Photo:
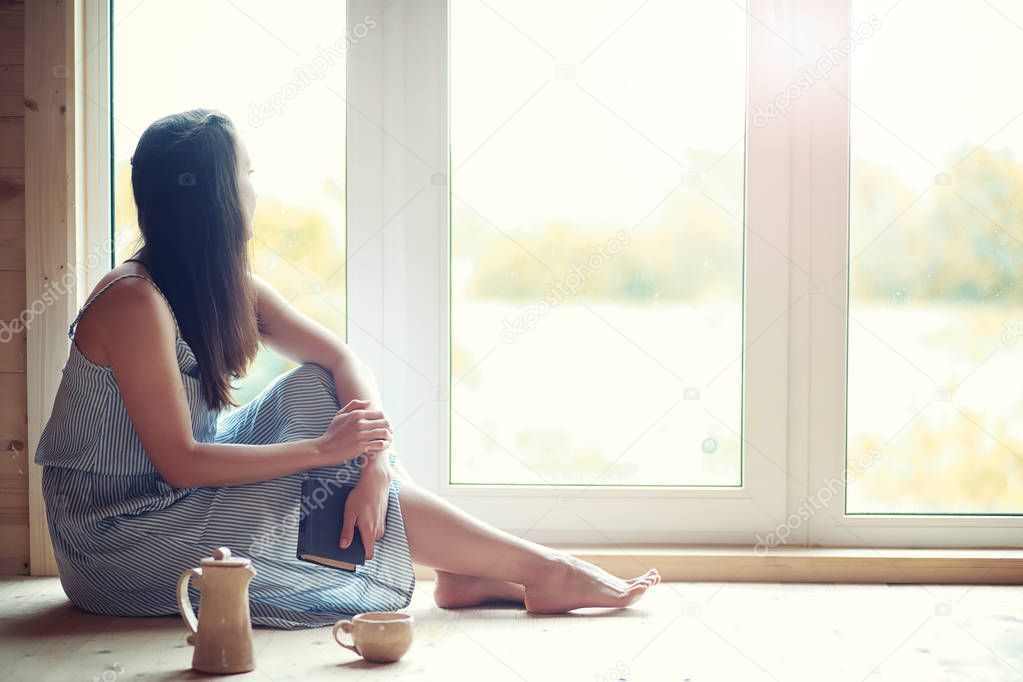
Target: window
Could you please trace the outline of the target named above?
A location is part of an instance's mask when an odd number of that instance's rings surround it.
[[[113,6],[113,175],[116,234],[123,249],[133,229],[125,164],[141,129],[159,115],[196,106],[217,106],[236,120],[257,166],[256,268],[298,306],[346,337],[380,379],[403,462],[419,482],[490,522],[538,541],[607,544],[661,542],[751,545],[764,552],[778,545],[979,547],[1016,544],[1023,528],[1016,398],[1010,384],[1023,344],[1023,309],[1018,303],[1023,96],[1006,86],[1020,55],[1017,11],[1006,3],[840,0],[821,2],[601,2],[352,0],[309,4],[300,15],[269,3],[195,4],[208,20],[196,26],[157,4],[119,0]],[[243,401],[285,365],[268,355],[241,387]],[[110,73],[99,51],[85,57],[90,73]]]
[[[389,408],[401,426],[397,441],[412,474],[472,513],[538,540],[606,543],[679,540],[752,543],[784,519],[787,325],[777,324],[791,304],[781,273],[787,272],[787,174],[764,172],[784,163],[784,127],[751,128],[747,98],[781,87],[767,60],[746,59],[789,49],[736,4],[709,10],[703,4],[663,3],[540,4],[459,0],[448,3],[350,3],[350,13],[383,12],[385,29],[355,46],[350,55],[349,102],[365,115],[349,116],[350,167],[368,170],[349,175],[350,240],[366,246],[349,263],[350,280],[364,293],[350,296],[351,339],[382,378]],[[588,279],[521,333],[548,287],[572,288],[571,274]],[[656,48],[641,36],[666,26],[692,38]],[[676,64],[697,60],[704,45],[718,60],[711,69],[679,69]],[[658,252],[658,272],[637,272],[636,254]],[[706,45],[696,26],[715,26],[725,44]],[[605,400],[626,395],[619,424]],[[756,220],[756,238],[743,228],[746,218]],[[679,95],[657,84],[677,80]],[[697,363],[693,357],[709,347],[713,356]]]
[[[162,116],[194,108],[217,108],[231,117],[247,147],[254,167],[253,180],[259,196],[251,252],[253,268],[297,308],[338,333],[345,331],[345,54],[350,43],[346,28],[345,4],[323,0],[304,4],[302,13],[275,2],[216,2],[148,3],[143,0],[114,0],[112,54],[114,226],[117,263],[134,253],[138,233],[132,197],[130,157],[144,128]],[[243,403],[255,396],[268,381],[288,368],[286,360],[263,348],[249,374],[237,383],[236,400]]]
[[[452,483],[695,486],[741,486],[742,287],[746,53],[746,15],[733,6],[688,2],[658,3],[645,8],[620,2],[484,2],[452,1],[450,35],[452,376],[451,479]],[[679,65],[701,63],[707,67],[679,70]]]
[[[850,214],[849,437],[850,468],[857,453],[877,451],[870,466],[850,478],[848,511],[956,514],[1015,513],[1023,512],[1023,435],[1016,420],[1023,403],[1010,381],[1023,359],[1017,341],[1023,331],[1021,280],[1023,256],[1023,125],[1013,125],[1023,107],[1023,93],[1005,84],[1013,79],[1012,66],[1023,60],[1018,26],[997,5],[955,1],[937,5],[909,0],[887,15],[883,29],[856,53],[851,91],[852,109]],[[884,14],[887,3],[856,0],[853,24]],[[946,38],[954,34],[959,47],[950,51]],[[912,98],[902,94],[909,81],[914,82]]]

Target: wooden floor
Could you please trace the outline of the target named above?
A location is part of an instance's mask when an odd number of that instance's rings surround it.
[[[257,671],[232,680],[479,680],[486,682],[509,680],[679,680],[900,680],[1023,680],[1023,588],[1011,587],[669,583],[656,587],[637,608],[538,618],[514,609],[444,611],[432,606],[429,582],[421,583],[410,609],[417,619],[416,640],[404,661],[386,666],[368,665],[332,642],[328,628],[299,631],[256,630]],[[81,613],[68,604],[55,578],[0,579],[0,680],[100,680],[104,681],[201,679],[188,671],[191,651],[178,618],[129,619],[102,617]]]

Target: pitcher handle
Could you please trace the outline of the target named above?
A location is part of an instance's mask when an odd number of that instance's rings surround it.
[[[351,636],[352,626],[352,622],[349,620],[339,620],[334,626],[332,632],[334,638],[337,643],[343,647],[348,649],[360,655],[360,653],[354,644],[354,638],[351,644],[346,644],[339,636],[339,630]]]
[[[189,581],[194,577],[198,585],[202,577],[202,570],[197,568],[192,568],[185,571],[180,575],[177,586],[178,601],[180,613],[186,625],[189,629],[190,633],[187,640],[189,644],[194,644],[194,636],[197,632],[198,622],[193,608],[191,604],[188,591]]]

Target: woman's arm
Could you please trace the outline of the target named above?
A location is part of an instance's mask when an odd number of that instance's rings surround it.
[[[337,397],[342,403],[352,399],[369,401],[369,410],[383,411],[378,385],[371,371],[342,340],[318,323],[296,310],[269,284],[253,274],[253,281],[257,292],[258,310],[262,328],[261,337],[265,344],[294,362],[317,364],[332,371]],[[374,465],[382,471],[388,470],[386,458],[374,458]]]
[[[262,337],[265,343],[295,362],[312,362],[331,369],[339,402],[352,398],[368,400],[368,409],[382,411],[379,388],[371,372],[342,341],[319,324],[295,310],[265,281],[253,276],[258,298],[258,310],[262,325]],[[384,534],[389,490],[392,474],[388,458],[373,451],[367,451],[368,461],[361,473],[359,481],[346,501],[340,545],[347,548],[352,542],[355,528],[359,529],[368,560],[373,558],[375,541],[380,539]],[[385,420],[386,427],[390,435],[390,424]],[[387,452],[384,448],[378,451],[382,455]]]
[[[389,442],[389,433],[383,425],[382,416],[356,406],[339,413],[323,437],[271,445],[244,445],[201,443],[193,439],[190,412],[177,360],[173,317],[164,300],[150,283],[136,278],[120,280],[93,303],[84,319],[89,335],[98,335],[117,382],[124,405],[143,446],[158,471],[167,483],[176,487],[224,486],[256,482],[293,474],[313,467],[339,464],[354,458],[367,449],[383,449]]]

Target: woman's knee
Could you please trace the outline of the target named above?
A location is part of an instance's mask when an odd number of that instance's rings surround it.
[[[288,441],[321,436],[339,409],[332,374],[325,369],[312,363],[306,363],[281,376],[269,390],[261,410],[270,414],[274,424],[275,440]]]
[[[307,405],[311,402],[324,400],[332,404],[335,410],[339,408],[333,376],[330,371],[314,363],[304,363],[282,376],[275,389],[291,398],[295,398],[299,404]]]

